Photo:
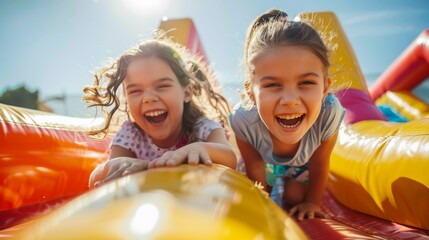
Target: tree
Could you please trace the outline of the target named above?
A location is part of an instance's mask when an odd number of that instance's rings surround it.
[[[39,110],[39,94],[38,90],[32,91],[28,90],[25,85],[23,85],[13,89],[6,89],[0,97],[0,103],[2,103],[15,106],[33,109]]]

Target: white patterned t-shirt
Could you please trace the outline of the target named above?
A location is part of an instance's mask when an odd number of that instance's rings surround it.
[[[148,134],[138,127],[136,123],[129,121],[125,121],[122,125],[120,130],[117,133],[113,140],[111,145],[119,146],[127,149],[134,153],[138,159],[147,159],[152,160],[156,158],[161,157],[165,152],[169,151],[173,151],[187,144],[187,136],[182,137],[178,144],[172,147],[168,148],[161,148],[156,145]],[[196,121],[194,128],[197,143],[198,142],[206,142],[208,137],[213,130],[223,127],[219,123],[209,119],[202,117]]]

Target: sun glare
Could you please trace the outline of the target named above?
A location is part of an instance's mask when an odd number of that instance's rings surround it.
[[[123,0],[124,5],[131,11],[143,13],[158,13],[165,10],[165,9],[167,5],[167,0]]]

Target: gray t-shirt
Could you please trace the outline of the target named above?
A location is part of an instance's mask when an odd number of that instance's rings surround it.
[[[277,156],[273,154],[273,145],[271,137],[267,128],[260,118],[256,109],[246,110],[239,103],[234,109],[230,117],[231,126],[236,136],[241,140],[248,143],[258,151],[266,163],[278,165],[297,166],[302,166],[307,163],[314,152],[320,145],[324,141],[337,132],[344,116],[344,110],[336,97],[329,93],[324,102],[319,116],[314,124],[304,136],[300,143],[298,150],[293,158],[286,158]]]

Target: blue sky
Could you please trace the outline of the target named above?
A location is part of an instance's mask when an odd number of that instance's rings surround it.
[[[143,40],[149,38],[164,16],[170,19],[188,17],[193,19],[208,58],[217,74],[220,82],[226,84],[233,82],[238,83],[243,81],[243,73],[241,65],[244,38],[247,27],[253,18],[267,9],[275,7],[286,11],[292,18],[301,12],[310,11],[332,11],[336,13],[354,49],[363,72],[369,78],[374,78],[388,67],[398,56],[425,28],[429,28],[429,0],[404,1],[394,0],[363,1],[359,0],[329,0],[325,1],[293,0],[211,0],[75,0],[71,1],[49,0],[0,0],[0,94],[7,88],[11,88],[24,84],[32,90],[39,90],[42,99],[62,93],[80,98],[83,86],[91,83],[93,70],[119,55],[125,50]]]

